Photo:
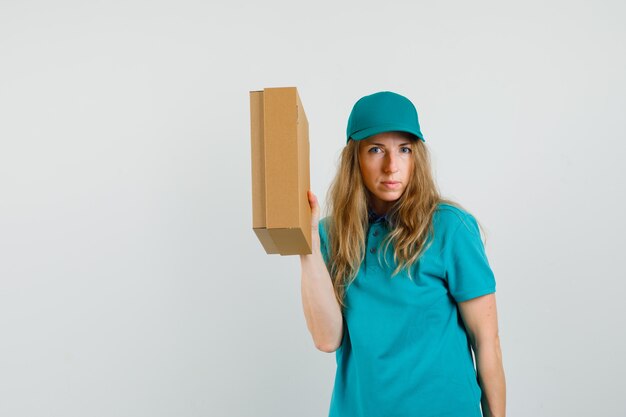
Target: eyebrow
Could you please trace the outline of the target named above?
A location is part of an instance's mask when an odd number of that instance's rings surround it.
[[[371,143],[370,141],[369,145],[376,145],[384,148],[385,146],[384,144],[378,143]],[[412,143],[410,142],[407,142],[403,143],[397,146],[402,146],[409,145]]]

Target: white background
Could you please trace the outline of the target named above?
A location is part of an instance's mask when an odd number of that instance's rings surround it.
[[[323,202],[341,151],[348,114],[357,98],[383,89],[399,92],[415,102],[442,194],[467,207],[487,230],[486,249],[496,276],[500,331],[508,389],[507,404],[509,416],[626,416],[623,376],[626,372],[624,237],[626,233],[625,160],[626,60],[626,8],[622,1],[538,1],[344,2],[76,1],[1,1],[0,6],[0,416],[327,416],[335,369],[335,356],[315,350],[301,308],[299,257],[267,256],[252,231],[249,110],[248,91],[266,87],[297,86],[310,123],[311,187]]]

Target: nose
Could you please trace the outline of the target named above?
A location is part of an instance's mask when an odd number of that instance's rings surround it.
[[[397,156],[392,152],[388,152],[390,153],[387,153],[384,160],[383,169],[385,173],[394,173],[398,171],[398,162],[397,160],[398,156]]]

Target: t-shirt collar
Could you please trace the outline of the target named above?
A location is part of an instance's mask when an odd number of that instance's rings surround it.
[[[372,209],[368,207],[368,214],[369,222],[372,223],[377,223],[386,221],[386,214],[382,215],[377,215]]]

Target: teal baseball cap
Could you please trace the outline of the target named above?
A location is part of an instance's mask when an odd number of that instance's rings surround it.
[[[425,141],[420,129],[417,112],[415,107],[409,99],[399,94],[388,91],[383,91],[365,96],[358,100],[353,107],[348,120],[347,131],[347,143],[350,139],[357,140],[362,140],[379,133],[393,131],[400,131],[412,134],[421,140]]]

